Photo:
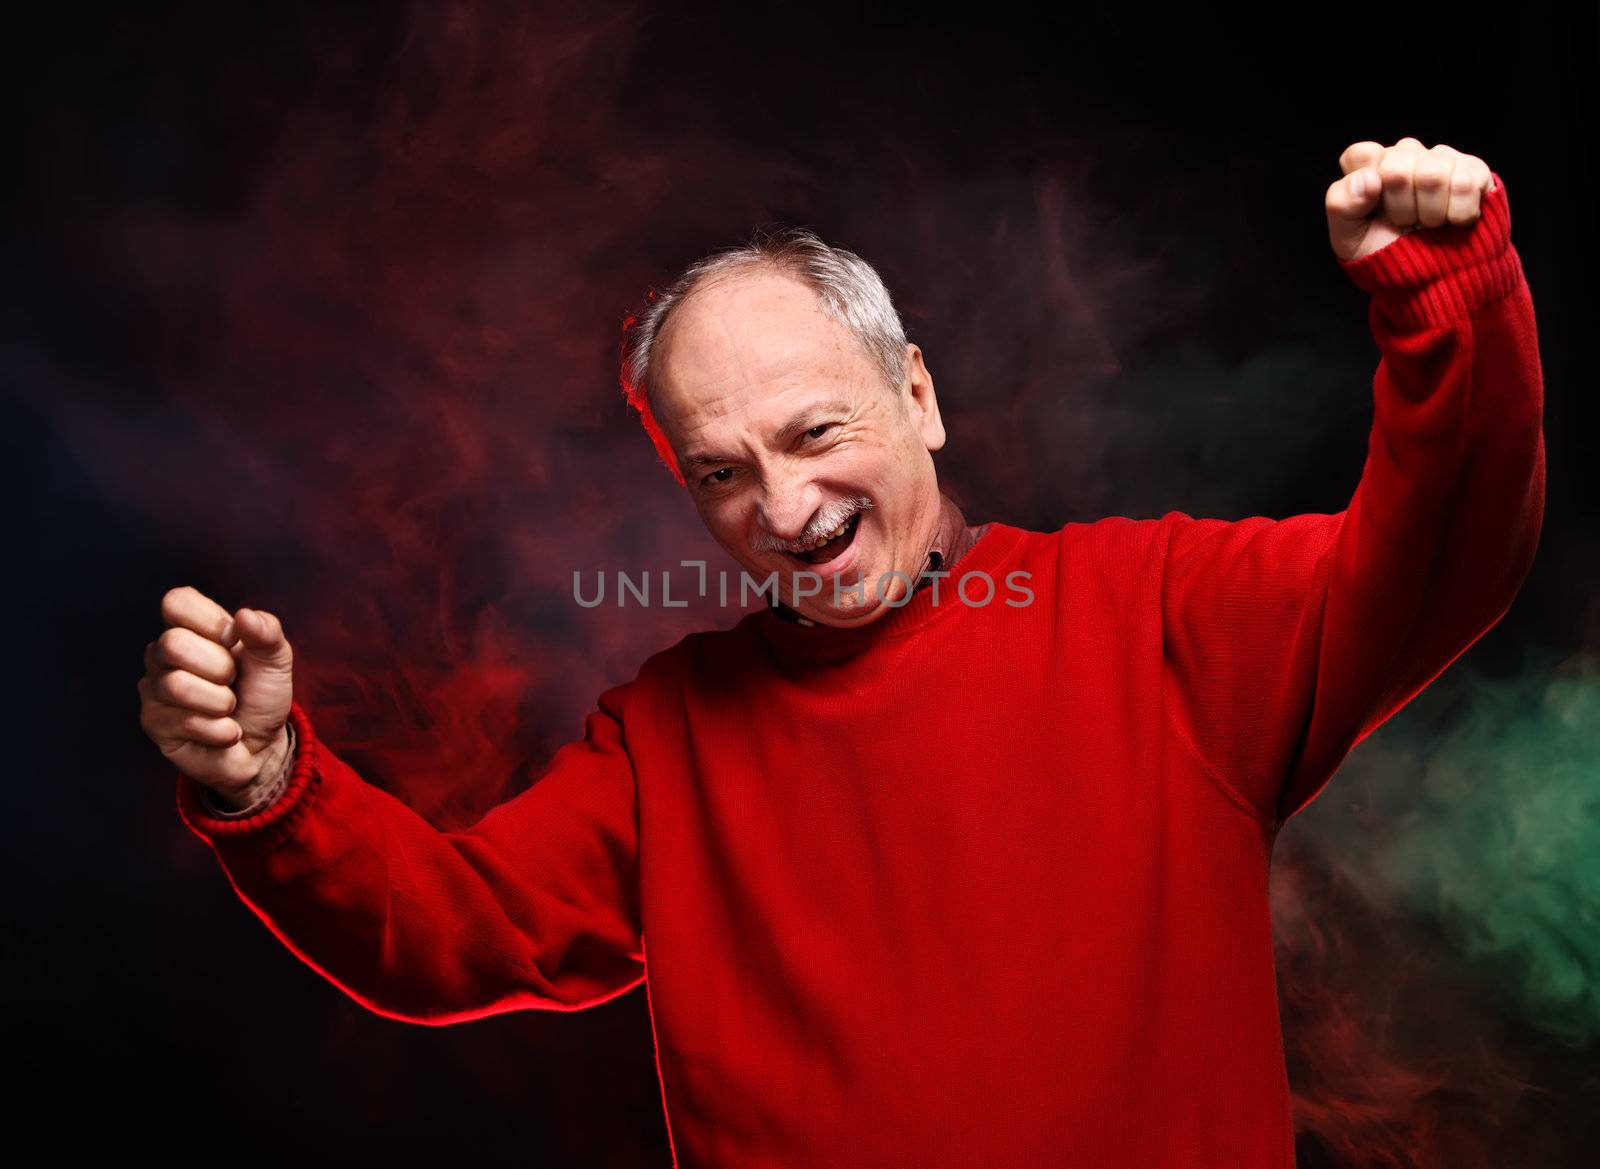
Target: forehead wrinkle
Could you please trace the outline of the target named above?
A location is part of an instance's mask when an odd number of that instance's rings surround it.
[[[687,432],[703,431],[714,421],[740,412],[736,409],[715,410],[715,406],[745,389],[759,390],[757,399],[772,399],[816,383],[855,382],[847,366],[853,351],[839,324],[822,312],[809,288],[785,274],[774,273],[782,286],[790,285],[806,299],[807,323],[793,328],[794,317],[772,286],[757,291],[762,303],[749,313],[737,311],[729,293],[718,297],[721,283],[701,289],[684,307],[698,300],[695,327],[705,330],[697,344],[689,342],[682,330],[684,318],[674,319],[670,345],[679,352],[709,353],[724,367],[703,381],[691,379],[691,384],[713,390],[733,384],[736,388],[715,394],[709,400],[690,394],[693,412],[710,416]],[[833,384],[828,398],[805,405],[772,434],[761,436],[762,446],[794,433],[800,421],[824,412],[859,413]],[[738,457],[703,449],[686,454],[681,463],[686,468],[736,461]],[[769,317],[788,316],[785,329],[764,330],[751,323],[750,316]],[[766,340],[768,351],[762,353],[759,343]],[[726,287],[739,288],[744,282],[736,281]],[[759,376],[764,369],[772,371],[764,378]],[[758,343],[753,349],[748,338]]]
[[[714,287],[696,291],[681,308],[688,311],[697,331],[704,330],[703,335],[695,340],[683,337],[683,320],[674,318],[669,321],[671,329],[666,347],[670,352],[705,356],[707,360],[725,366],[706,378],[694,379],[695,384],[713,387],[725,384],[731,380],[748,384],[753,380],[753,363],[734,331],[734,326],[739,323],[737,315],[719,307]]]
[[[768,434],[760,436],[764,445],[780,446],[811,425],[817,425],[817,420],[839,415],[853,419],[860,410],[835,388],[824,388],[819,386],[813,392],[823,395],[792,412],[782,423]],[[735,456],[706,451],[693,451],[682,460],[685,466],[698,466],[735,461]],[[783,376],[795,384],[774,391],[774,397],[792,390],[805,391],[810,383],[805,370],[797,369]]]
[[[721,335],[723,353],[732,359],[740,379],[746,382],[750,380],[750,365],[729,324],[729,313],[724,310],[713,313],[712,322]]]

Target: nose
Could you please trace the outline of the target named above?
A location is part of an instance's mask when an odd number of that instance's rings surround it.
[[[759,516],[761,524],[767,532],[781,540],[796,540],[802,536],[807,525],[824,502],[822,492],[803,472],[786,475],[780,471],[770,476],[759,500]]]

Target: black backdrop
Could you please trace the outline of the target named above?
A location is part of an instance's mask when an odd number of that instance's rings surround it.
[[[1329,255],[1320,201],[1349,142],[1413,135],[1482,156],[1504,177],[1538,315],[1547,384],[1549,503],[1539,559],[1511,614],[1375,739],[1421,757],[1486,694],[1538,695],[1554,677],[1589,685],[1600,635],[1591,439],[1597,422],[1588,337],[1594,320],[1596,12],[1531,3],[1458,13],[1355,7],[1298,18],[1123,4],[1021,14],[990,5],[958,22],[861,6],[689,6],[661,2],[594,6],[198,4],[11,12],[3,366],[12,510],[13,751],[20,755],[6,787],[7,1023],[16,1128],[64,1154],[272,1163],[668,1164],[643,990],[579,1015],[524,1013],[438,1030],[370,1015],[294,959],[235,898],[210,852],[176,818],[170,770],[138,729],[135,684],[163,590],[180,583],[281,614],[306,671],[296,682],[334,747],[442,824],[468,824],[577,729],[593,695],[689,628],[736,619],[706,608],[590,616],[565,600],[572,568],[718,554],[654,457],[615,387],[617,327],[647,285],[764,221],[805,222],[878,264],[935,374],[951,435],[939,472],[969,516],[1042,529],[1107,514],[1279,515],[1341,509],[1362,467],[1375,358],[1361,300]],[[1499,972],[1459,948],[1430,907],[1379,911],[1347,869],[1364,792],[1405,779],[1390,754],[1361,753],[1278,846],[1295,897],[1325,916],[1339,958],[1315,962],[1286,942],[1280,965],[1290,1076],[1307,1111],[1301,1165],[1567,1165],[1593,1152],[1599,1090],[1594,941],[1560,934],[1587,995],[1534,1011]],[[1576,701],[1576,815],[1595,810],[1593,705]],[[441,706],[484,728],[468,757],[438,743]],[[1416,1024],[1402,1036],[1362,1016],[1388,994]],[[1593,852],[1568,874],[1591,911]],[[1342,1018],[1368,1041],[1330,1048]]]

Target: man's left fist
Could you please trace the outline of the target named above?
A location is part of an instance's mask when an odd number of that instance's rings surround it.
[[[1481,195],[1495,189],[1490,169],[1483,160],[1442,144],[1429,148],[1413,137],[1405,137],[1387,148],[1372,140],[1353,143],[1339,158],[1344,177],[1329,185],[1325,200],[1331,245],[1340,261],[1355,261],[1381,248],[1411,230],[1445,225],[1467,226],[1479,219]]]

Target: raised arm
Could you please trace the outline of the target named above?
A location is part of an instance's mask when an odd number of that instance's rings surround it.
[[[368,783],[316,736],[307,711],[297,702],[290,708],[295,744],[294,766],[283,794],[247,816],[217,817],[200,800],[205,787],[180,771],[176,798],[184,822],[213,848],[241,900],[301,959],[361,1004],[384,1016],[438,1026],[523,1008],[573,1010],[600,1003],[640,983],[644,973],[637,895],[637,847],[634,775],[622,728],[624,686],[605,691],[587,718],[584,738],[563,745],[527,788],[462,832],[441,832],[398,799]]]
[[[1542,376],[1531,295],[1511,239],[1506,184],[1495,173],[1475,223],[1417,228],[1356,259],[1339,261],[1354,283],[1370,295],[1369,322],[1381,356],[1374,380],[1374,417],[1363,474],[1348,507],[1340,513],[1226,521],[1169,513],[1164,519],[1167,549],[1161,596],[1168,714],[1173,731],[1242,809],[1275,829],[1315,797],[1351,749],[1411,699],[1505,615],[1528,572],[1538,543],[1545,495]]]

